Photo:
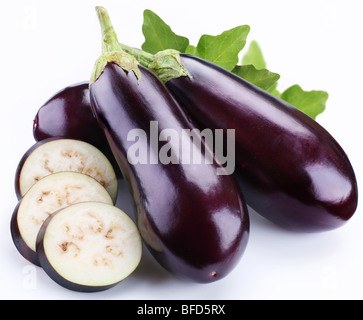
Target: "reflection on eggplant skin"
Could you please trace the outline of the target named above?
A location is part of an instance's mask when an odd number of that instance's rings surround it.
[[[233,247],[234,243],[237,241],[242,227],[240,218],[236,215],[231,214],[228,210],[222,209],[213,213],[213,218],[214,224],[216,228],[221,230],[221,232],[218,232],[220,239],[220,244],[224,251],[228,251],[229,249]],[[222,231],[226,229],[230,231],[227,233]]]
[[[352,187],[349,181],[345,175],[341,174],[335,166],[324,164],[317,163],[304,168],[311,179],[311,188],[317,200],[334,204],[338,205],[342,203],[348,199],[352,192]]]
[[[158,252],[162,252],[163,251],[162,246],[158,238],[158,237],[153,230],[144,210],[141,205],[136,205],[137,209],[137,222],[138,228],[143,239],[151,248]]]

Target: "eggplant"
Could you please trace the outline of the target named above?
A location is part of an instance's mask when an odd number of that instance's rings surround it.
[[[210,62],[188,54],[181,54],[173,50],[167,50],[154,56],[122,45],[122,48],[135,55],[143,65],[148,66],[166,85],[169,91],[182,107],[197,124],[200,129],[236,129],[236,159],[237,173],[247,204],[261,215],[273,222],[287,229],[300,232],[323,232],[341,227],[353,216],[357,208],[358,196],[357,182],[353,168],[345,152],[332,135],[314,120],[294,107],[226,70]]]
[[[51,97],[44,105],[40,107],[33,121],[33,135],[36,141],[40,141],[55,137],[61,137],[71,139],[80,140],[91,144],[103,152],[111,162],[115,168],[118,177],[121,177],[115,160],[109,147],[106,139],[104,135],[92,113],[90,105],[89,86],[89,82],[81,82],[69,86],[61,90]]]
[[[189,139],[201,159],[212,158],[212,162],[203,161],[199,164],[164,163],[158,159],[162,149],[168,147],[170,155],[175,155],[178,151],[177,147],[169,141],[154,145],[150,127],[157,124],[156,134],[160,137],[168,130],[173,130],[180,138],[184,129],[195,129],[194,124],[185,114],[158,78],[146,68],[139,66],[135,59],[121,50],[106,10],[97,6],[97,10],[103,34],[103,54],[97,62],[90,83],[91,106],[100,126],[104,131],[112,151],[119,164],[121,171],[133,197],[138,227],[148,249],[162,266],[178,277],[201,283],[216,281],[228,275],[240,260],[246,248],[249,235],[249,219],[246,205],[236,180],[230,175],[217,175],[217,170],[225,170],[215,159],[211,149],[206,145],[200,134],[196,134],[194,139]],[[130,151],[137,141],[146,148],[147,159],[154,159],[145,163],[135,160]],[[145,133],[145,140],[141,136],[132,138],[132,134],[140,131]],[[196,147],[199,141],[201,148]]]
[[[140,263],[142,251],[142,244],[140,235],[134,222],[121,210],[109,204],[98,202],[85,202],[72,205],[56,212],[47,218],[39,232],[37,238],[36,248],[40,263],[45,272],[58,284],[70,290],[82,292],[98,292],[112,288],[132,273]]]
[[[29,261],[36,265],[41,266],[36,253],[36,243],[37,235],[44,221],[53,213],[63,208],[76,203],[88,201],[96,201],[106,203],[112,205],[113,201],[106,189],[94,179],[87,175],[73,172],[59,172],[47,176],[35,183],[19,202],[14,211],[11,221],[11,232],[13,241],[20,254]]]
[[[35,183],[46,176],[57,172],[68,171],[77,172],[89,175],[95,179],[106,188],[115,203],[117,198],[118,190],[118,183],[116,174],[112,165],[105,155],[99,149],[88,143],[79,140],[59,138],[49,138],[36,143],[27,150],[21,159],[18,165],[15,176],[15,191],[19,201]]]

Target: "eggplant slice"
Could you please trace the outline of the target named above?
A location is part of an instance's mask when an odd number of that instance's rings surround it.
[[[98,149],[92,145],[82,141],[70,139],[55,138],[51,138],[39,142],[34,145],[25,153],[20,162],[17,170],[15,182],[15,189],[19,201],[31,187],[34,184],[42,178],[48,175],[59,172],[66,171],[76,172],[88,175],[92,177],[105,187],[110,194],[114,203],[116,203],[118,184],[116,175],[113,167],[107,157]]]
[[[89,201],[97,201],[113,205],[112,198],[104,187],[93,178],[83,174],[72,172],[59,172],[45,177],[32,186],[17,206],[14,212],[11,223],[11,231],[14,243],[20,253],[29,261],[39,266],[40,265],[36,253],[36,241],[37,235],[44,221],[53,213],[72,204]]]
[[[84,292],[94,292],[109,289],[130,275],[140,263],[142,251],[142,244],[139,232],[134,222],[122,211],[114,206],[97,202],[84,202],[67,207],[50,216],[43,225],[38,235],[37,242],[37,251],[41,265],[47,274],[56,282],[67,289]]]

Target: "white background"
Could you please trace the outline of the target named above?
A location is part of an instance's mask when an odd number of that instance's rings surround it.
[[[1,156],[1,184],[0,201],[2,210],[0,220],[0,299],[363,299],[363,217],[360,206],[353,218],[343,227],[335,231],[317,234],[297,234],[280,229],[252,212],[250,241],[246,253],[237,268],[226,278],[216,283],[205,285],[190,283],[175,278],[162,269],[146,251],[140,266],[132,276],[111,290],[95,294],[85,294],[69,291],[57,285],[39,268],[34,268],[18,254],[11,240],[9,222],[16,203],[13,180],[18,162],[23,154],[34,142],[32,134],[32,121],[39,107],[53,94],[67,85],[89,79],[93,65],[100,52],[100,31],[94,7],[101,4],[108,9],[121,42],[139,48],[143,42],[141,28],[144,9],[151,9],[162,17],[176,32],[189,38],[194,46],[203,33],[215,35],[238,25],[247,24],[252,26],[248,41],[257,40],[262,48],[269,69],[280,74],[279,90],[298,83],[306,90],[319,89],[328,91],[330,95],[325,113],[317,119],[340,143],[350,158],[358,179],[358,183],[362,181],[362,107],[362,38],[361,1],[357,0],[251,1],[196,1],[184,0],[180,2],[163,0],[143,1],[80,1],[19,1],[8,1],[1,6],[0,32],[1,46],[0,61],[1,115],[0,136],[2,149]],[[122,185],[118,205],[127,212],[131,212],[132,205],[127,191]]]

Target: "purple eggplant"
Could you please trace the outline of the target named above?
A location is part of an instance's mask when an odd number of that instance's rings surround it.
[[[40,141],[53,137],[64,137],[84,141],[94,145],[100,149],[107,145],[102,131],[98,126],[96,119],[94,118],[90,107],[89,86],[89,82],[83,82],[78,84],[72,85],[61,90],[48,100],[39,110],[34,119],[33,134],[36,141]]]
[[[171,50],[152,55],[123,46],[127,51],[134,54],[143,65],[147,66],[165,82],[168,89],[181,106],[196,122],[200,128],[221,129],[236,129],[236,164],[246,202],[260,214],[273,222],[291,230],[305,232],[317,232],[335,229],[345,224],[356,212],[358,195],[356,178],[348,157],[334,138],[317,122],[299,110],[224,69],[212,63],[188,54],[181,54]]]
[[[159,79],[146,68],[139,66],[135,59],[121,50],[107,13],[102,7],[97,9],[104,37],[103,56],[97,61],[90,87],[91,105],[99,123],[103,129],[124,177],[129,186],[135,203],[138,227],[147,246],[158,262],[168,270],[177,276],[201,283],[216,281],[227,275],[236,265],[245,250],[249,234],[249,220],[246,206],[242,194],[234,177],[230,175],[217,175],[218,169],[224,169],[216,160],[212,152],[199,134],[189,141],[194,145],[198,139],[204,152],[199,151],[202,158],[212,155],[213,161],[209,164],[203,160],[201,164],[163,163],[156,157],[167,144],[163,142],[155,147],[152,142],[150,126],[157,124],[157,133],[161,136],[164,129],[173,130],[180,136],[183,129],[194,129],[194,125],[182,110]],[[147,159],[154,158],[153,162],[142,163],[130,159],[130,150],[135,144],[136,140],[130,139],[130,134],[141,131],[146,133],[146,140],[140,136],[138,141],[146,147]],[[169,152],[173,154],[177,152],[175,145],[171,145]]]
[[[49,138],[58,137],[79,140],[89,143],[101,150],[107,157],[111,161],[117,172],[117,176],[120,177],[120,173],[117,169],[117,164],[108,145],[107,141],[95,118],[92,113],[90,105],[89,86],[89,82],[83,82],[66,87],[57,93],[52,97],[38,110],[33,123],[33,134],[36,141],[41,141]]]

